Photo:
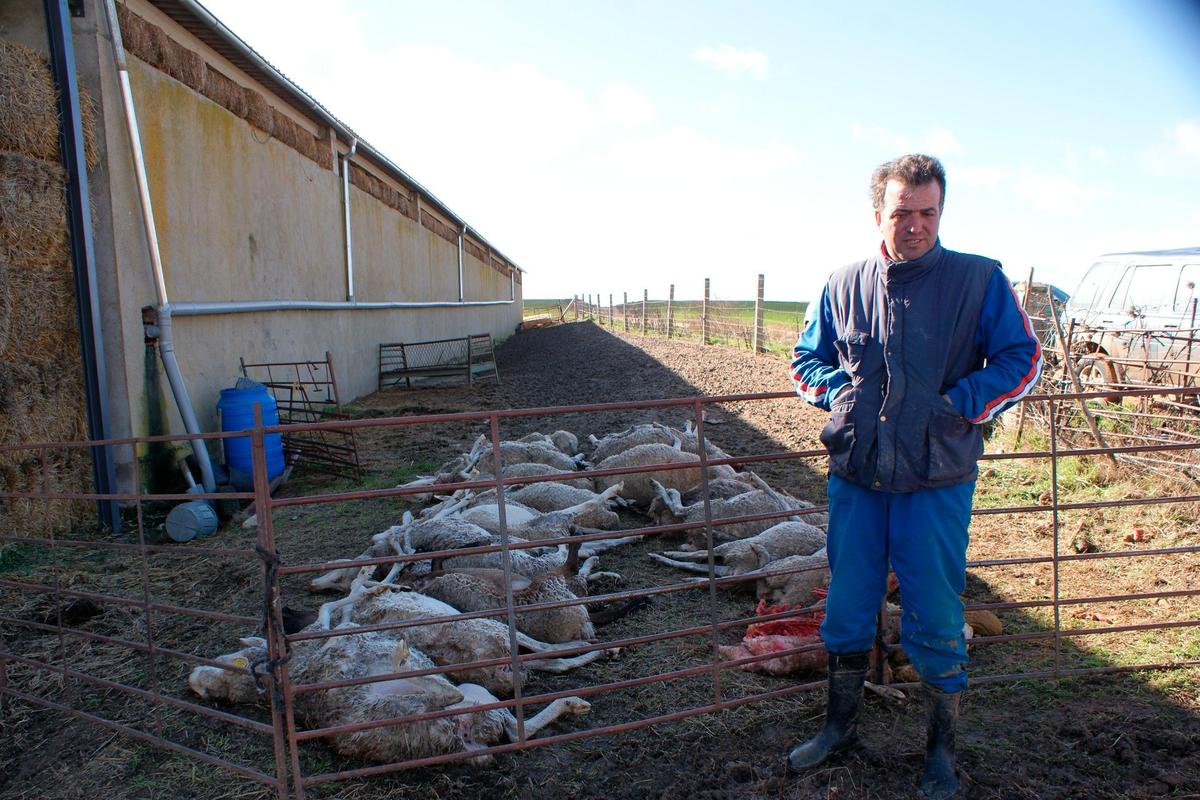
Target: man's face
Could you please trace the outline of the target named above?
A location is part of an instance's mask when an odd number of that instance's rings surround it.
[[[918,258],[931,250],[938,236],[942,201],[940,185],[935,181],[915,186],[910,186],[891,178],[885,187],[882,211],[875,211],[875,219],[889,254],[895,261],[906,261]]]

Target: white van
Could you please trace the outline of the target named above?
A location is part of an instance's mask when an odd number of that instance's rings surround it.
[[[1075,322],[1075,349],[1089,355],[1080,363],[1084,378],[1091,386],[1130,383],[1175,385],[1183,375],[1200,373],[1200,339],[1190,332],[1200,324],[1200,247],[1169,250],[1116,253],[1101,256],[1084,276],[1067,304],[1067,318]]]

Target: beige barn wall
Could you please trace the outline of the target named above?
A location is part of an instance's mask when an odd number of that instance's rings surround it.
[[[347,294],[340,176],[270,137],[199,93],[132,56],[129,69],[171,304],[266,300],[344,301]],[[176,353],[202,428],[213,430],[219,390],[237,380],[239,355],[250,361],[284,361],[333,356],[343,400],[374,392],[377,380],[377,347],[380,342],[431,339],[486,332],[500,338],[510,335],[521,319],[521,283],[516,281],[516,303],[497,306],[420,309],[285,311],[175,317]],[[158,303],[138,209],[137,193],[117,82],[102,23],[95,31],[90,55],[102,107],[106,156],[92,194],[98,207],[98,270],[105,285],[105,322],[110,388],[115,433],[146,434],[163,425],[176,434],[183,429],[159,362],[148,358],[141,322],[142,307]],[[360,302],[399,301],[456,301],[458,297],[458,251],[456,245],[352,186],[351,207],[355,299]],[[132,1],[128,8],[164,29],[175,41],[193,48],[223,72],[263,93],[277,109],[288,107],[145,2]],[[508,300],[511,279],[463,251],[464,296],[468,300]],[[318,136],[330,135],[292,108],[290,114]],[[118,455],[120,476],[131,476],[132,454]]]

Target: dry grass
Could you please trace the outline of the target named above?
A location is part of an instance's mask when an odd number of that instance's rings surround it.
[[[61,266],[67,263],[69,253],[66,222],[65,173],[60,164],[14,153],[0,151],[0,256],[12,270],[16,265]]]
[[[12,42],[0,41],[0,150],[8,150],[43,160],[57,162],[60,158],[59,135],[58,94],[49,64],[44,58],[34,51]],[[96,113],[93,99],[84,91],[80,90],[80,98],[85,156],[89,170],[99,162],[99,150],[95,128]]]

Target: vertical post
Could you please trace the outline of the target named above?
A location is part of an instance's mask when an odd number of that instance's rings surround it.
[[[578,322],[579,318],[579,295],[573,295],[572,305],[573,311],[573,319]]]
[[[611,292],[609,295],[609,324],[610,328],[614,326],[614,320],[613,316],[614,312],[613,305],[613,296]]]
[[[628,297],[627,292],[623,292],[623,303],[622,307],[623,311],[623,330],[627,333],[629,328],[628,323]]]
[[[591,319],[592,316],[591,311],[591,307],[592,301],[590,292],[587,296],[587,307],[586,318]]]
[[[282,602],[277,568],[280,564],[274,541],[272,501],[267,473],[264,426],[261,403],[254,402],[254,427],[251,438],[254,503],[257,514],[258,550],[262,563],[262,589],[264,601],[263,631],[268,644],[270,705],[279,793],[281,798],[287,799],[286,754],[290,751],[294,793],[298,800],[305,798],[294,717],[294,702],[286,659],[287,653],[282,617]]]
[[[1059,565],[1060,561],[1059,546],[1060,525],[1057,465],[1058,454],[1057,423],[1056,417],[1057,401],[1053,397],[1049,401],[1050,446],[1051,458],[1051,490],[1053,537],[1052,561],[1053,565],[1052,588],[1052,595],[1054,618],[1054,640],[1055,644],[1054,661],[1054,675],[1058,675],[1060,669],[1061,649],[1061,618],[1059,576]]]
[[[701,319],[701,324],[702,344],[707,345],[709,342],[709,321],[708,314],[710,295],[710,278],[704,278],[704,290]]]
[[[643,336],[647,333],[647,311],[648,289],[643,289],[643,297],[641,313],[641,332]]]
[[[763,322],[764,274],[758,274],[757,290],[755,304],[755,317],[753,339],[753,353],[765,352]]]
[[[668,339],[672,337],[673,310],[674,284],[671,284],[669,288],[669,293],[667,305],[666,334]]]
[[[1027,402],[1022,402],[1019,409],[1017,429],[1015,439],[1015,444],[1019,446],[1022,438],[1027,406]],[[1028,300],[1033,281],[1034,273],[1034,268],[1031,266],[1028,278],[1023,291],[1021,303],[1023,309],[1028,315]],[[1050,301],[1053,302],[1053,298],[1052,291],[1050,291]]]

